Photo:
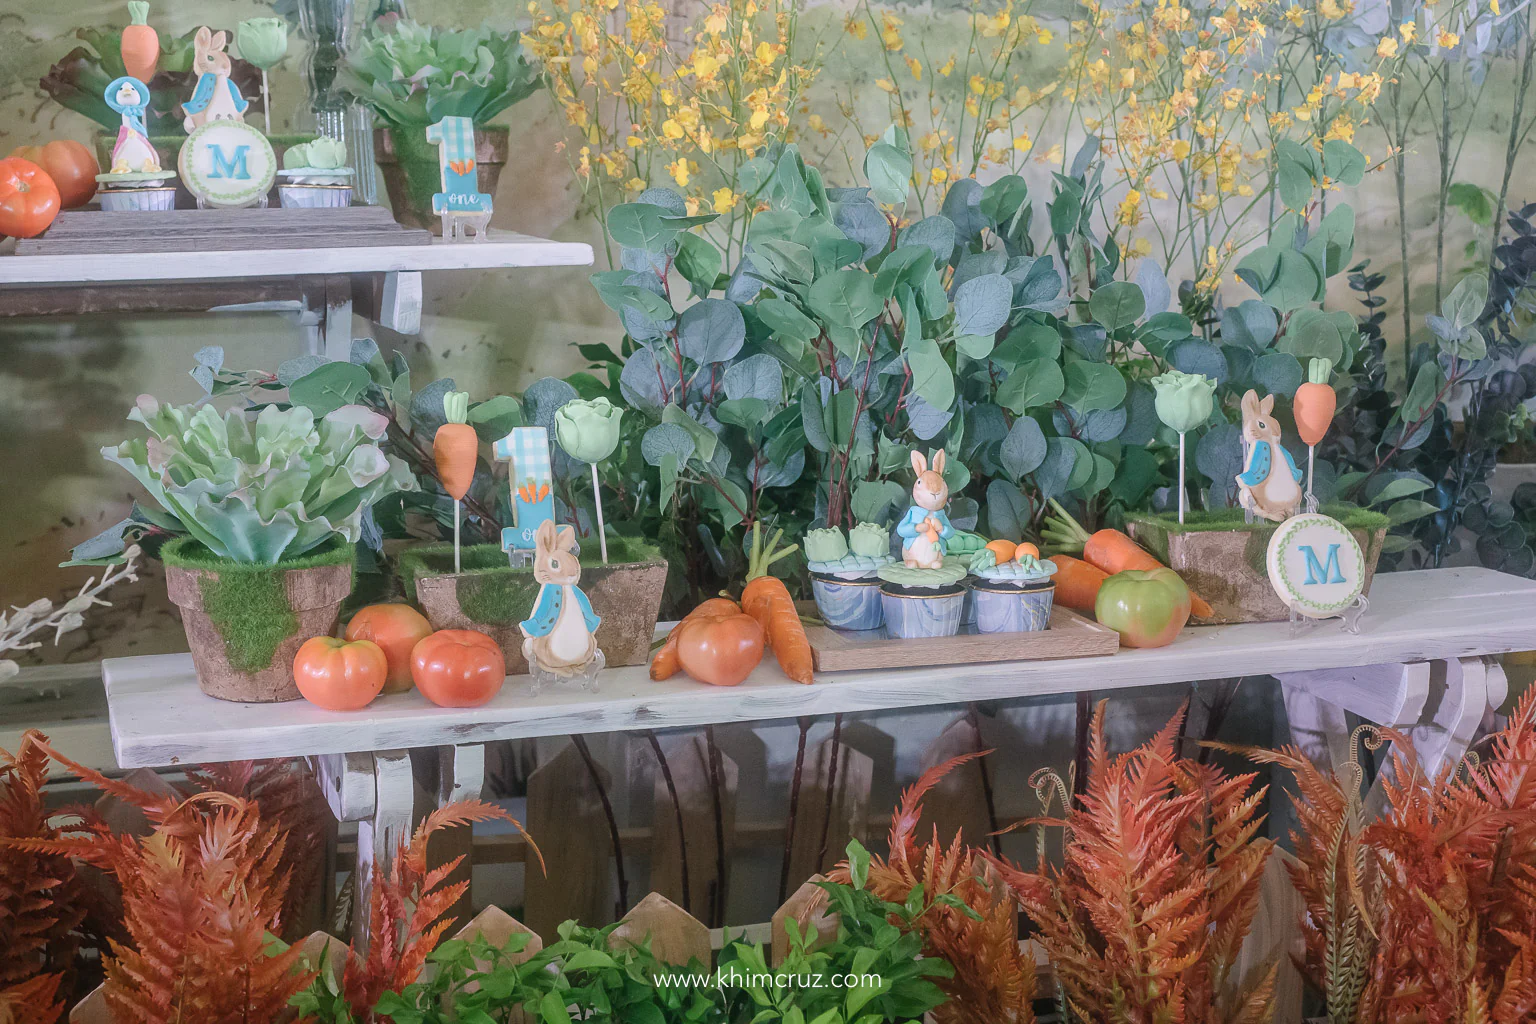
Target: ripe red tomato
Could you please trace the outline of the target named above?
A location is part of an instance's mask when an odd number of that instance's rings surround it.
[[[443,707],[473,707],[485,704],[498,692],[506,676],[505,660],[498,644],[489,636],[474,630],[441,630],[419,641],[413,649],[411,658],[412,676],[418,690],[431,702]]]
[[[53,181],[59,192],[63,209],[73,209],[85,206],[97,192],[96,176],[100,171],[96,158],[86,146],[74,140],[53,140],[41,146],[19,146],[9,155],[30,161],[41,167]]]
[[[320,707],[336,711],[358,710],[369,704],[382,690],[388,669],[385,654],[377,644],[366,640],[351,642],[329,636],[312,638],[301,645],[295,657],[293,668],[296,685],[306,699]]]
[[[677,655],[680,667],[694,680],[720,686],[734,686],[743,681],[762,660],[765,641],[764,632],[757,620],[741,611],[733,602],[716,599],[719,603],[695,612],[676,627],[678,635]]]
[[[45,171],[35,163],[18,157],[8,157],[0,161],[0,234],[24,238],[34,237],[47,229],[59,212],[61,199],[58,188]]]
[[[345,628],[344,635],[348,641],[366,640],[376,643],[382,650],[388,662],[388,672],[383,690],[385,694],[408,691],[412,686],[411,653],[416,644],[434,631],[426,618],[408,604],[387,603],[367,606],[356,613]]]

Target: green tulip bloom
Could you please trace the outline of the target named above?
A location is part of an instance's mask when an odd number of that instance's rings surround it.
[[[605,397],[590,400],[574,399],[558,409],[555,415],[555,434],[560,447],[574,459],[594,465],[611,456],[619,442],[622,410],[614,407]]]
[[[285,19],[273,17],[247,19],[238,24],[235,35],[235,39],[240,58],[263,70],[269,69],[283,60],[287,53],[288,45],[288,27]]]
[[[869,557],[890,556],[890,546],[889,531],[878,524],[865,522],[856,524],[849,535],[849,548],[856,554]]]
[[[1181,434],[1204,424],[1212,413],[1216,381],[1204,375],[1186,373],[1176,370],[1170,370],[1150,380],[1155,390],[1155,409],[1160,420],[1171,429]]]
[[[838,561],[848,554],[849,547],[841,529],[836,527],[808,530],[804,540],[804,552],[808,561],[821,563]]]

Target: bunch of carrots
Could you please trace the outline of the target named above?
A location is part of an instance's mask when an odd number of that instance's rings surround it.
[[[813,683],[812,651],[792,598],[782,580],[769,573],[771,565],[797,550],[794,544],[778,547],[784,531],[778,530],[764,547],[760,525],[754,522],[747,578],[739,603],[724,597],[703,602],[674,628],[651,663],[651,679],[666,679],[681,669],[699,681],[719,685],[734,685],[743,680],[760,661],[765,639],[782,671],[792,680],[805,684]],[[753,622],[760,632],[753,631],[743,620]]]
[[[1058,567],[1054,577],[1056,601],[1067,607],[1092,614],[1100,587],[1109,576],[1128,570],[1147,570],[1166,567],[1122,531],[1106,528],[1091,534],[1053,498],[1048,501],[1057,515],[1045,517],[1042,537],[1052,552],[1050,559]],[[1196,616],[1211,617],[1214,609],[1191,590],[1191,611]],[[1078,559],[1064,552],[1082,555]]]

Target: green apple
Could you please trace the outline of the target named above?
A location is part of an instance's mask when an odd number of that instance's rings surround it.
[[[1190,591],[1179,575],[1167,567],[1149,570],[1126,570],[1111,576],[1101,585],[1095,604],[1095,613],[1099,622],[1116,630],[1120,634],[1122,646],[1135,648],[1164,646],[1172,642],[1187,622],[1191,611]]]

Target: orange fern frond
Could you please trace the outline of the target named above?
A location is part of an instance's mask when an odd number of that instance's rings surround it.
[[[0,987],[0,1024],[54,1024],[62,1015],[65,1003],[56,996],[63,976],[56,974],[41,974],[9,987]]]
[[[55,982],[72,983],[80,938],[78,932],[85,915],[84,887],[68,854],[47,845],[66,838],[67,829],[58,824],[58,817],[44,805],[43,790],[49,775],[45,736],[31,729],[24,734],[15,756],[0,749],[0,856],[0,988],[22,986],[43,975],[55,975]]]

